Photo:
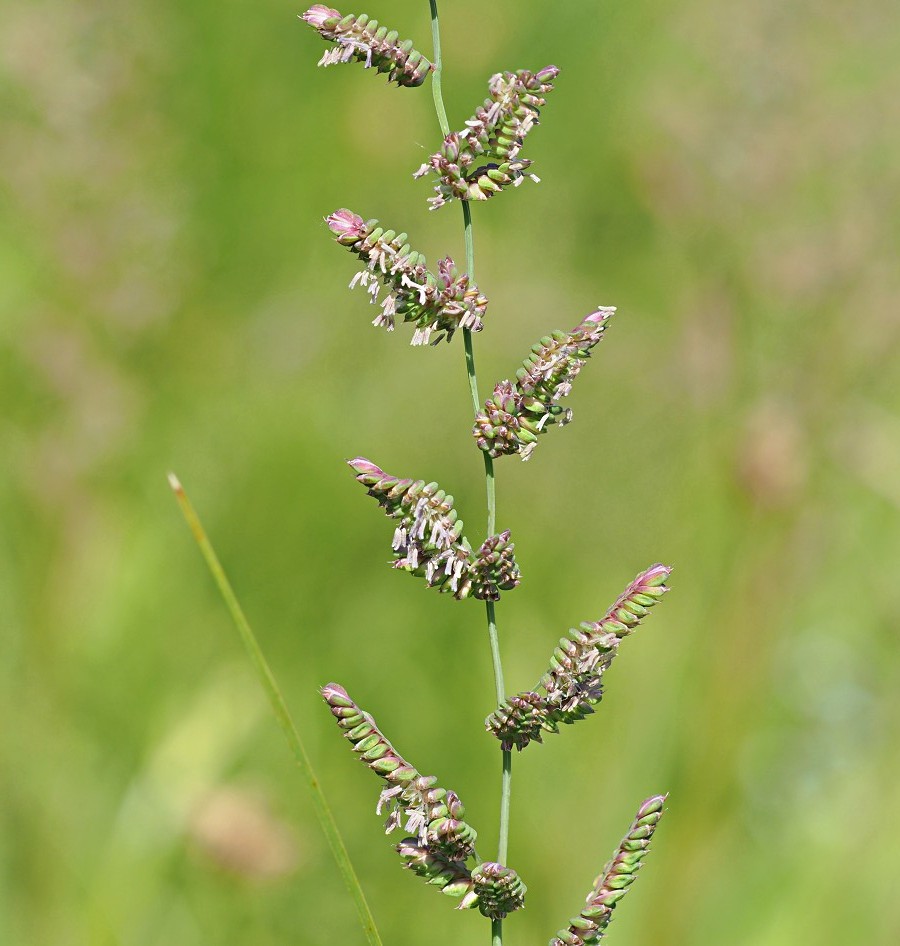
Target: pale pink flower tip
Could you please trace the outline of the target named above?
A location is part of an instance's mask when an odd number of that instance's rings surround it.
[[[358,215],[345,208],[336,211],[324,219],[331,230],[339,237],[350,236],[357,238],[361,237],[365,231],[365,221]]]
[[[669,795],[667,794],[652,796],[644,801],[637,812],[636,819],[637,820],[657,812],[661,812],[664,805]]]
[[[348,465],[359,475],[370,475],[380,477],[384,477],[387,475],[375,464],[363,457],[358,457],[347,461]]]
[[[599,324],[605,323],[616,311],[616,307],[612,306],[601,306],[594,312],[586,317],[584,321]]]
[[[341,18],[339,11],[321,4],[315,4],[300,17],[312,26],[317,29],[321,28],[326,21],[333,18]]]
[[[639,576],[639,580],[641,584],[654,585],[662,584],[671,573],[673,567],[658,563],[653,566]]]

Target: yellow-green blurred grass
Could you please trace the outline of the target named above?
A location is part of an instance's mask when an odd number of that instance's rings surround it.
[[[164,484],[173,466],[188,484],[307,737],[387,942],[485,942],[487,927],[402,873],[372,810],[377,790],[334,731],[314,687],[338,678],[372,711],[404,754],[460,792],[490,854],[495,842],[500,760],[481,722],[494,705],[481,608],[448,601],[385,567],[390,526],[365,499],[341,461],[362,452],[390,469],[437,479],[453,492],[473,540],[483,527],[481,463],[471,443],[461,347],[411,351],[402,326],[392,337],[371,328],[364,297],[345,290],[353,265],[331,244],[320,217],[343,205],[409,231],[429,257],[463,253],[458,213],[425,211],[426,185],[408,176],[437,140],[428,91],[393,90],[358,68],[314,69],[322,45],[285,4],[62,4],[56,0],[10,0],[0,45],[0,234],[1,635],[0,684],[0,942],[14,944],[311,943],[362,939],[300,783]],[[477,345],[482,389],[509,372],[547,327],[570,327],[599,303],[620,311],[573,393],[574,424],[545,438],[531,462],[498,461],[498,525],[512,528],[526,581],[498,607],[509,690],[533,685],[561,632],[599,613],[638,570],[657,559],[674,563],[673,592],[623,651],[596,717],[515,758],[511,860],[530,888],[527,910],[507,921],[510,942],[544,942],[575,911],[643,796],[672,792],[653,855],[609,934],[624,943],[891,944],[897,940],[897,798],[900,437],[897,356],[897,36],[889,3],[660,4],[529,6],[445,4],[445,88],[452,125],[470,113],[493,70],[557,63],[564,71],[529,146],[542,180],[475,209],[478,281],[493,301]],[[428,46],[427,5],[402,0],[367,10]]]

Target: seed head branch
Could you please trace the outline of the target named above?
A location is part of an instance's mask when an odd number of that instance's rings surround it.
[[[596,880],[593,888],[587,898],[587,905],[577,917],[573,918],[568,928],[559,931],[548,946],[594,946],[600,942],[612,918],[614,909],[635,879],[649,848],[651,840],[663,811],[666,795],[657,795],[649,798],[641,805],[628,833],[620,844],[613,857]]]
[[[520,576],[508,530],[488,538],[475,553],[463,533],[463,523],[454,508],[454,498],[439,487],[437,483],[393,477],[362,456],[347,462],[356,474],[356,478],[379,503],[389,518],[398,520],[392,541],[394,556],[393,567],[424,578],[428,586],[450,593],[458,600],[471,596],[484,600],[498,600],[501,591],[513,590],[520,583]]]
[[[583,623],[563,638],[551,656],[549,669],[542,678],[536,690],[522,692],[506,700],[486,719],[486,728],[498,738],[505,749],[516,748],[520,750],[533,741],[541,742],[544,731],[558,732],[560,724],[571,724],[592,714],[603,693],[602,677],[615,658],[622,640],[633,633],[650,610],[669,589],[665,582],[671,571],[669,566],[656,564],[638,575],[599,621]]]
[[[571,421],[572,412],[557,402],[571,392],[572,383],[586,363],[593,349],[602,339],[609,320],[615,311],[615,307],[601,307],[586,317],[568,333],[557,330],[539,341],[517,371],[515,381],[506,380],[499,382],[481,412],[477,413],[473,434],[479,448],[494,458],[518,453],[524,461],[530,458],[540,437],[555,423],[562,427]]]
[[[489,96],[466,123],[465,129],[446,135],[439,151],[434,154],[415,172],[414,177],[419,178],[431,173],[437,177],[435,196],[429,199],[430,209],[436,209],[452,200],[487,200],[509,185],[518,186],[526,176],[537,182],[539,178],[528,172],[533,162],[520,156],[526,136],[538,124],[540,112],[559,72],[556,66],[548,66],[536,73],[523,70],[495,74],[489,81]]]
[[[379,73],[386,73],[389,80],[401,86],[414,87],[422,84],[432,68],[430,61],[414,48],[412,39],[400,41],[398,32],[390,30],[365,14],[352,14],[344,15],[327,5],[315,4],[300,16],[326,40],[333,44],[323,55],[318,64],[323,67],[352,60],[363,62],[366,68],[373,68]]]
[[[481,332],[488,301],[470,281],[468,275],[459,275],[454,261],[449,256],[439,261],[437,276],[428,270],[425,257],[410,247],[406,234],[384,229],[373,219],[365,222],[362,217],[346,209],[340,209],[327,217],[326,222],[340,244],[348,248],[366,264],[349,283],[351,288],[359,285],[365,288],[373,304],[378,302],[381,288],[388,290],[372,323],[393,332],[396,319],[416,325],[411,345],[436,344],[445,338],[448,342],[459,328]]]

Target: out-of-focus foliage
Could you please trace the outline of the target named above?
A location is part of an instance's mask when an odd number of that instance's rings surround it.
[[[369,776],[346,752],[315,690],[331,678],[346,684],[413,756],[463,796],[488,860],[494,856],[500,774],[496,742],[482,727],[494,704],[482,605],[439,597],[384,567],[384,531],[342,461],[373,454],[391,468],[450,483],[467,511],[483,503],[482,460],[473,443],[461,345],[419,350],[368,325],[375,311],[345,286],[353,270],[321,219],[345,205],[409,229],[429,259],[463,254],[458,210],[426,211],[427,186],[410,175],[440,141],[428,90],[395,89],[355,64],[317,71],[321,42],[283,2],[6,0],[0,37],[0,720],[0,943],[159,946],[361,943],[354,916],[281,740],[164,482],[173,467],[192,493],[301,723],[387,942],[485,943],[486,923],[476,912],[460,915],[404,873],[371,808]],[[445,89],[454,128],[482,99],[491,72],[557,63],[562,73],[529,152],[543,181],[474,208],[478,283],[491,300],[490,322],[476,339],[482,396],[545,330],[568,327],[598,304],[619,306],[614,325],[570,398],[576,421],[526,463],[498,464],[498,523],[512,529],[524,583],[497,607],[510,694],[532,684],[557,638],[578,621],[595,619],[646,561],[673,562],[672,593],[609,674],[607,697],[591,721],[514,759],[511,861],[529,887],[527,909],[507,922],[510,943],[544,943],[574,912],[644,796],[671,792],[654,852],[609,935],[633,946],[893,945],[899,939],[900,679],[900,382],[898,233],[900,36],[889,0],[527,4],[444,3]],[[387,0],[369,10],[429,49],[427,3]]]

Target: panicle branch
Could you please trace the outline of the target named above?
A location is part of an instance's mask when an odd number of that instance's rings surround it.
[[[519,584],[520,577],[509,530],[488,538],[476,554],[463,534],[463,522],[453,507],[454,499],[434,482],[393,477],[365,458],[359,457],[347,462],[356,474],[356,478],[379,503],[388,517],[399,520],[393,536],[394,567],[424,578],[427,584],[460,600],[471,595],[479,599],[496,600],[501,590],[510,590]]]
[[[477,413],[473,433],[478,447],[493,458],[518,452],[524,461],[529,458],[537,443],[539,435],[546,432],[553,421],[562,426],[570,422],[572,411],[559,405],[558,400],[570,394],[572,383],[590,356],[591,350],[603,337],[608,321],[615,311],[615,307],[601,307],[586,317],[568,333],[557,330],[534,345],[530,354],[516,373],[516,381],[505,380],[496,384],[492,397],[486,401],[484,411]]]
[[[593,946],[601,941],[612,918],[614,909],[635,879],[663,811],[663,807],[667,796],[657,795],[649,798],[641,805],[628,833],[620,844],[613,858],[596,880],[593,888],[587,898],[587,905],[578,916],[572,919],[568,928],[559,931],[548,946]]]
[[[362,217],[346,209],[340,209],[325,218],[338,243],[348,248],[365,263],[365,267],[356,274],[350,284],[351,289],[358,284],[366,288],[372,303],[378,302],[380,287],[388,289],[373,324],[393,331],[396,317],[416,325],[411,345],[436,344],[445,338],[448,342],[459,328],[475,332],[481,331],[488,300],[469,279],[468,275],[459,275],[453,260],[447,257],[439,261],[437,276],[428,271],[425,257],[410,247],[406,234],[383,229],[375,219],[364,221]]]
[[[390,31],[366,14],[342,14],[333,8],[316,3],[300,17],[334,46],[324,53],[318,64],[326,66],[354,59],[365,63],[366,68],[375,68],[378,73],[387,73],[388,81],[394,81],[401,86],[413,87],[421,85],[433,67],[430,61],[413,48],[413,40],[400,41],[397,31]]]
[[[419,843],[429,852],[453,862],[463,862],[475,853],[476,830],[463,820],[465,809],[455,792],[437,787],[435,776],[423,776],[397,752],[380,730],[372,717],[357,705],[340,685],[331,683],[322,688],[321,693],[343,732],[362,761],[387,783],[379,798],[376,813],[387,810],[386,833],[390,833],[402,824],[405,830],[415,834]]]
[[[570,630],[568,637],[562,638],[551,656],[549,669],[540,680],[539,687],[544,692],[526,691],[506,700],[486,719],[486,728],[500,740],[504,749],[516,748],[520,750],[533,741],[542,742],[542,731],[557,732],[560,724],[571,724],[593,713],[593,707],[602,699],[602,677],[616,656],[620,642],[634,631],[649,611],[669,589],[665,582],[671,571],[669,566],[655,564],[634,579],[600,621],[582,623],[579,628]]]
[[[523,70],[495,74],[489,81],[489,96],[466,123],[466,129],[446,136],[439,151],[432,155],[413,175],[418,178],[430,173],[436,174],[435,196],[428,199],[432,210],[454,199],[463,200],[487,200],[506,186],[519,186],[533,162],[519,156],[526,136],[538,122],[541,107],[545,105],[545,95],[553,89],[552,82],[560,72],[556,66],[548,66],[536,73]],[[534,174],[528,174],[534,181],[539,180]]]

